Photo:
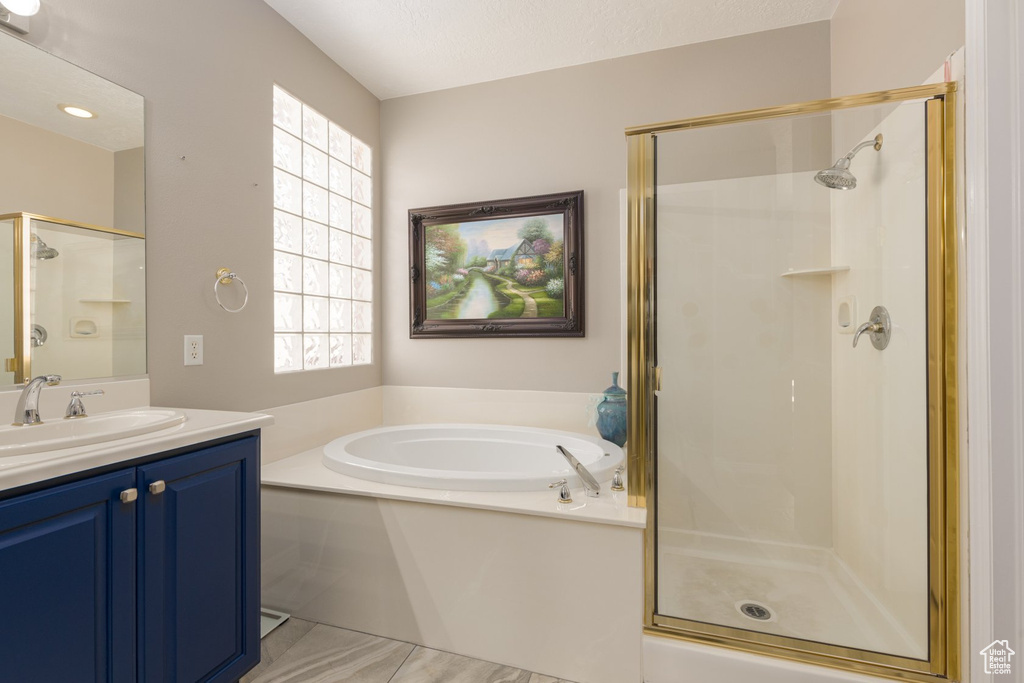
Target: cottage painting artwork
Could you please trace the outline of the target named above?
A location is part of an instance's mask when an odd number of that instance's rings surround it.
[[[583,190],[572,192],[409,209],[410,282],[410,338],[501,337],[584,337]]]
[[[428,226],[425,230],[426,320],[534,318],[560,318],[564,316],[564,244],[563,215],[559,214],[497,219]]]

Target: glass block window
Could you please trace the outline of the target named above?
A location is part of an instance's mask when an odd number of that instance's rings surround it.
[[[274,295],[275,373],[370,364],[372,348],[373,245],[372,240],[372,148],[276,85],[273,96],[274,221]]]

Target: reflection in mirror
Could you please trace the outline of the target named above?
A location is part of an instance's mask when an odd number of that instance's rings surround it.
[[[30,321],[31,375],[60,374],[65,380],[145,374],[144,240],[139,237],[29,218],[30,234]]]
[[[15,320],[15,298],[16,292],[14,272],[15,255],[14,244],[14,218],[0,219],[0,319],[4,332],[0,337],[0,358],[5,359],[5,366],[0,369],[0,389],[14,381],[15,338],[14,334]]]
[[[10,385],[30,374],[56,373],[68,380],[145,374],[145,305],[144,102],[141,96],[7,34],[0,34],[0,127],[0,141],[7,163],[0,165],[0,320],[5,331],[0,337],[0,358],[5,360],[0,385]]]

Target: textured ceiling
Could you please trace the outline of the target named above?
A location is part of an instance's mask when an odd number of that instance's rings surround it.
[[[442,89],[743,34],[830,19],[840,0],[265,0],[272,7],[380,99]],[[753,68],[757,55],[751,55]]]
[[[16,38],[0,33],[0,64],[4,65],[0,79],[0,115],[27,123],[112,151],[118,151],[144,146],[143,100],[141,96]],[[86,120],[72,117],[57,108],[61,103],[81,107],[96,113],[96,118]]]

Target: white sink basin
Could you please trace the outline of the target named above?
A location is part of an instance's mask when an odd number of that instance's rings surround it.
[[[182,412],[168,409],[147,408],[113,412],[72,419],[53,419],[40,424],[28,426],[17,426],[9,425],[0,427],[0,458],[11,456],[76,447],[137,436],[181,425],[187,419]]]

